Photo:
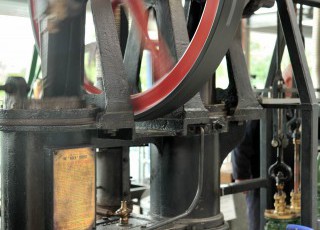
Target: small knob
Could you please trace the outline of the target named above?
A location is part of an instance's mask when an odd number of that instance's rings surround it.
[[[279,141],[275,139],[272,139],[271,143],[272,147],[276,148],[277,147],[279,146]]]

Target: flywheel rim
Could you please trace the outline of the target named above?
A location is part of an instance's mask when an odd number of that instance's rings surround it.
[[[176,109],[182,106],[198,92],[206,81],[210,79],[226,53],[240,22],[244,5],[244,0],[207,0],[203,12],[199,25],[195,34],[183,56],[176,64],[173,69],[158,81],[149,89],[140,93],[131,95],[131,99],[135,120],[151,120],[167,114]],[[36,40],[39,45],[39,32],[38,23],[35,17],[35,0],[30,0],[30,9]],[[214,53],[216,49],[219,53]],[[209,59],[212,59],[211,63]]]

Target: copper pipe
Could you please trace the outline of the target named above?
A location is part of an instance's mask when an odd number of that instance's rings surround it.
[[[300,143],[301,145],[300,137],[300,133],[299,128],[297,128],[294,133],[295,138],[293,139],[294,149],[294,193],[298,193],[300,190],[300,153]]]

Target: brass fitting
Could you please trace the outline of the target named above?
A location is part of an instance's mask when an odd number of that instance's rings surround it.
[[[285,199],[286,199],[286,195],[284,191],[283,192],[284,186],[284,184],[282,183],[277,183],[276,185],[277,187],[277,191],[274,196],[275,201],[274,205],[275,209],[273,210],[265,210],[264,216],[268,219],[268,218],[273,219],[277,219],[286,220],[299,217],[300,215],[300,213],[292,211],[289,207],[287,207]],[[300,196],[301,198],[301,193]]]
[[[279,185],[278,187],[277,185],[278,191],[274,196],[275,201],[274,206],[275,208],[274,213],[279,215],[283,215],[286,214],[286,203],[285,198],[286,200],[286,194],[281,190],[283,190],[283,186],[282,184],[282,189],[279,189]]]
[[[301,211],[301,192],[295,192],[293,190],[290,194],[291,198],[290,202],[291,200],[290,210],[295,213],[299,214]]]
[[[129,218],[131,211],[127,206],[127,201],[121,201],[121,205],[120,209],[118,209],[115,213],[115,215],[120,217],[119,224],[120,225],[128,225],[129,223]]]

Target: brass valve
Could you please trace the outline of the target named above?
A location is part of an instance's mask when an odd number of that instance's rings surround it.
[[[276,184],[277,188],[277,191],[274,196],[275,201],[274,206],[275,210],[265,210],[265,216],[266,218],[286,220],[299,217],[300,213],[297,211],[295,211],[290,207],[286,205],[286,195],[284,191],[283,192],[284,187],[284,183],[278,183]],[[300,201],[301,193],[300,195],[294,196],[294,199],[293,204],[294,202],[295,207],[298,207]],[[292,204],[292,198],[291,200],[291,206]],[[291,193],[291,197],[292,195],[294,193]]]
[[[280,215],[284,215],[286,212],[286,203],[285,198],[286,200],[286,196],[285,192],[283,192],[284,185],[280,183],[281,184],[277,184],[277,192],[274,196],[275,201],[274,205],[275,209],[274,213]]]
[[[120,225],[128,225],[129,221],[129,218],[131,211],[127,206],[127,201],[121,201],[121,207],[115,212],[115,216],[119,216],[120,217],[119,224]]]
[[[291,200],[290,210],[298,214],[301,212],[301,193],[300,191],[296,193],[296,192],[292,191],[290,194],[291,198],[290,202]]]

